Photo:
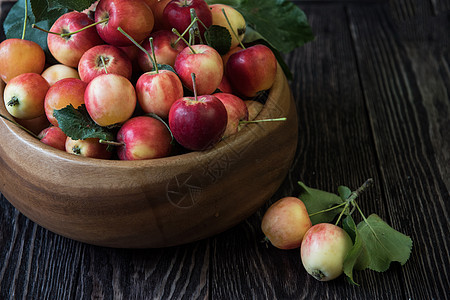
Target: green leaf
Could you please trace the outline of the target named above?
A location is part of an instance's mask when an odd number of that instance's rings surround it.
[[[89,138],[97,138],[105,140],[110,141],[114,139],[114,134],[106,128],[100,126],[93,121],[89,115],[84,104],[75,109],[71,104],[59,110],[55,110],[53,114],[57,120],[59,126],[64,133],[68,136],[75,140],[81,140]]]
[[[224,27],[217,25],[212,25],[206,30],[204,34],[206,41],[208,45],[216,50],[220,55],[224,55],[230,50],[232,38],[229,31]]]
[[[350,282],[355,285],[359,285],[354,281],[353,276],[353,269],[361,270],[366,268],[369,262],[367,250],[354,221],[350,215],[343,220],[343,229],[348,233],[351,238],[353,242],[353,246],[348,253],[345,258],[343,267],[344,273],[347,277]]]
[[[310,215],[333,207],[340,204],[345,203],[340,197],[335,194],[326,192],[321,190],[311,188],[307,186],[302,182],[298,182],[302,190],[299,195],[299,197],[304,203]],[[310,217],[313,225],[318,223],[331,222],[342,210],[344,206],[342,206],[335,209],[315,215]]]
[[[172,66],[165,64],[157,64],[158,70],[166,70],[174,72],[176,75],[176,72]]]
[[[247,27],[251,27],[256,31],[275,48],[279,51],[286,53],[315,39],[305,14],[297,5],[290,1],[286,0],[207,0],[207,4],[213,4],[220,3],[230,5],[239,11],[243,16],[247,23]]]
[[[62,8],[71,10],[80,11],[80,12],[90,7],[96,0],[49,0],[50,3],[52,7],[58,8]],[[36,1],[42,1],[40,0],[33,0]]]
[[[391,227],[375,214],[372,214],[364,221],[358,224],[357,229],[367,249],[369,262],[367,268],[380,272],[386,271],[389,267],[391,262],[395,261],[400,262],[402,266],[409,259],[412,247],[412,242],[411,238],[397,231]]]

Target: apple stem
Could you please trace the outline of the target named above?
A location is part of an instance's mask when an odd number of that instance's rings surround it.
[[[195,37],[198,37],[201,44],[203,44],[203,42],[200,32],[198,24],[199,20],[201,23],[201,21],[197,16],[196,12],[194,8],[191,8],[190,10],[191,22],[192,26],[192,30],[190,30],[190,39],[193,43],[195,41]],[[203,26],[206,26],[203,24],[202,22]]]
[[[127,37],[133,44],[146,54],[149,59],[152,63],[154,69],[157,69],[156,63],[152,58],[146,49],[144,48],[138,43],[128,34],[120,27],[118,27],[117,30]]]
[[[195,73],[191,73],[192,81],[193,85],[193,89],[194,97],[195,101],[197,101],[197,97],[196,82],[196,77]]]
[[[99,139],[99,143],[102,144],[104,144],[112,146],[124,146],[125,144],[124,142],[108,141],[110,140]]]
[[[61,36],[63,38],[68,37],[72,35],[80,32],[84,30],[97,25],[108,21],[109,19],[107,18],[105,19],[104,19],[95,23],[88,25],[80,29],[73,32],[66,33],[62,33],[54,32],[44,29],[40,27],[35,24],[32,24],[32,28],[34,28],[40,30],[49,34],[52,34]]]
[[[309,214],[309,218],[310,217],[323,213],[330,211],[331,211],[340,207],[346,205],[346,202],[342,202],[342,203],[327,209],[322,210],[311,214]]]
[[[174,44],[178,43],[180,39],[181,41],[182,37],[183,36],[190,31],[190,30],[194,24],[193,20],[191,23],[185,30],[181,35],[178,35],[178,39],[176,40]]]
[[[239,42],[241,47],[244,49],[246,49],[246,48],[243,44],[239,37],[233,28],[230,21],[229,20],[226,13],[224,9],[222,9],[222,12],[232,32],[235,37]]]
[[[286,121],[287,119],[286,117],[282,117],[280,118],[264,119],[256,120],[252,120],[248,121],[244,120],[239,121],[240,125],[241,124],[258,123],[263,122],[282,121]]]
[[[23,28],[22,37],[21,39],[24,40],[25,38],[25,34],[27,22],[28,14],[28,0],[25,0],[25,11],[24,24]]]
[[[192,52],[194,54],[196,54],[195,50],[192,48],[191,43],[188,42],[177,30],[178,29],[172,28],[172,32],[174,33],[186,43],[189,48]]]
[[[101,63],[102,61],[103,68],[105,72],[105,74],[109,74],[108,73],[105,60],[103,55],[100,55]]]
[[[154,65],[155,70],[157,74],[159,74],[159,70],[157,65],[157,61],[156,57],[155,52],[153,41],[153,37],[150,37],[149,40],[152,53],[152,54]]]
[[[12,123],[18,127],[22,129],[34,137],[40,140],[40,138],[35,134],[31,131],[18,123],[15,121],[10,119],[2,114],[0,114],[0,117]]]

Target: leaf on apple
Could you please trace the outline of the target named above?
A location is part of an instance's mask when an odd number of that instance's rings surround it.
[[[357,228],[362,240],[366,246],[368,255],[368,263],[367,268],[380,272],[386,271],[389,267],[391,262],[397,261],[403,266],[409,258],[412,247],[412,241],[410,237],[399,232],[392,228],[377,215],[372,213],[368,218],[358,224]]]
[[[84,104],[76,109],[71,104],[59,110],[55,110],[53,114],[57,120],[59,126],[64,133],[68,136],[75,140],[80,140],[90,138],[97,138],[105,140],[110,141],[114,139],[114,135],[108,128],[100,126],[93,121],[89,115]]]
[[[217,25],[213,25],[206,29],[204,34],[206,41],[208,45],[216,50],[220,55],[224,55],[230,50],[232,37],[229,32],[225,27]]]
[[[303,201],[310,215],[328,209],[345,202],[342,198],[335,194],[316,189],[311,188],[307,186],[302,182],[298,182],[298,183],[302,189],[298,197]],[[312,224],[314,225],[319,223],[330,222],[342,211],[342,207],[338,207],[329,211],[323,212],[319,214],[311,216],[310,217]]]

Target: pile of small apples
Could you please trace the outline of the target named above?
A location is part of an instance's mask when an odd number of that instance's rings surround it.
[[[187,151],[197,151],[210,148],[221,140],[237,132],[245,121],[251,120],[261,110],[262,104],[254,100],[259,93],[272,88],[277,68],[277,61],[271,50],[262,44],[245,48],[242,43],[246,26],[243,16],[232,7],[220,4],[209,5],[203,0],[100,0],[89,9],[82,12],[73,11],[62,15],[47,32],[47,42],[49,50],[58,63],[48,66],[43,49],[36,43],[22,39],[7,39],[0,44],[0,76],[6,84],[3,97],[6,108],[19,124],[26,125],[43,119],[51,125],[40,132],[38,136],[41,141],[58,149],[84,156],[107,159],[116,158],[127,160],[158,158],[172,155],[173,139]],[[102,141],[97,138],[73,139],[60,129],[55,112],[72,105],[75,109],[84,106],[92,120],[98,125],[105,128],[116,128],[114,141]],[[214,24],[228,29],[231,37],[230,50],[222,54],[205,43],[205,30]],[[115,151],[111,152],[109,145],[115,145]]]
[[[343,272],[344,261],[353,244],[352,240],[345,230],[338,226],[330,223],[320,223],[312,225],[308,212],[304,204],[299,198],[293,197],[285,197],[273,203],[265,213],[262,219],[261,227],[266,239],[274,246],[280,249],[293,249],[300,248],[300,254],[303,265],[306,271],[316,279],[320,281],[328,281],[339,277]]]

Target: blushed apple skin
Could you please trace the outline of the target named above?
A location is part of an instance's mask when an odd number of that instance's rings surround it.
[[[154,159],[168,156],[171,151],[171,142],[172,138],[168,129],[161,121],[149,116],[139,116],[130,119],[123,124],[117,135],[117,142],[122,142],[126,145],[118,147],[117,153],[120,160],[131,160]]]
[[[193,53],[189,47],[184,48],[178,55],[175,61],[174,68],[179,77],[186,88],[193,91],[192,73],[195,73],[196,77],[196,89],[198,95],[205,95],[212,94],[218,87],[222,81],[223,73],[223,63],[220,54],[214,49],[207,45],[199,44],[191,46],[196,53]]]
[[[47,40],[48,48],[55,59],[59,62],[65,65],[76,68],[82,55],[89,49],[93,47],[104,43],[96,31],[95,27],[92,27],[66,37],[62,37],[54,34],[47,34]],[[76,31],[94,23],[86,14],[74,11],[61,15],[55,22],[50,29],[50,31],[60,33],[67,33]]]
[[[74,140],[68,136],[65,144],[65,152],[81,156],[86,157],[101,159],[111,159],[112,153],[107,150],[107,145],[99,143],[99,139],[94,138],[90,138],[83,140]]]
[[[171,0],[165,7],[163,11],[163,19],[165,19],[169,28],[176,28],[181,35],[191,23],[191,19],[190,10],[192,7],[195,11],[197,16],[204,24],[208,29],[212,24],[212,15],[208,5],[204,0]],[[199,25],[199,30],[202,37],[203,37],[205,30],[204,26]]]
[[[119,26],[137,42],[140,43],[152,32],[154,25],[154,18],[153,13],[148,5],[142,0],[100,0],[95,11],[95,22],[98,22],[106,18],[109,18],[108,22],[95,25],[101,38],[107,43],[116,46],[129,46],[133,44],[127,37],[117,30]]]
[[[107,72],[120,75],[130,80],[133,69],[131,61],[125,52],[117,47],[110,45],[99,45],[91,48],[84,53],[79,62],[78,66],[78,70],[81,80],[82,80],[88,83],[96,77],[102,74],[106,74],[101,58],[103,57],[106,67]]]
[[[8,111],[13,117],[21,119],[34,119],[44,114],[44,102],[45,96],[50,86],[46,80],[39,74],[33,73],[25,73],[15,77],[9,81],[4,90],[4,95],[3,95],[5,106]],[[18,100],[18,103],[14,105],[7,105],[13,98]]]
[[[216,93],[212,95],[216,97],[224,104],[227,111],[227,126],[225,131],[223,137],[224,138],[228,137],[238,132],[240,128],[240,121],[248,120],[248,112],[247,107],[242,99],[232,94],[228,93]]]
[[[261,224],[261,228],[266,237],[271,243],[274,246],[280,249],[294,249],[300,247],[305,233],[311,228],[312,224],[305,206],[301,200],[295,197],[285,197],[271,205],[264,215]]]
[[[61,80],[60,80],[50,87],[45,97],[44,104],[45,113],[49,122],[55,126],[59,126],[57,119],[53,115],[54,111],[61,109],[71,104],[74,108],[78,108],[80,105],[84,104],[84,95],[87,85],[88,84],[79,79],[73,78],[66,78]]]
[[[148,72],[141,75],[136,84],[136,91],[138,102],[145,113],[154,113],[165,119],[168,117],[171,106],[177,100],[183,97],[183,86],[178,76],[174,72],[166,70],[160,70],[159,73],[153,72]]]
[[[38,135],[39,138],[41,142],[54,148],[60,150],[65,151],[65,145],[67,138],[66,134],[58,127],[56,126],[51,126],[42,130]]]
[[[233,89],[240,96],[251,98],[255,97],[259,92],[267,90],[271,88],[274,82],[277,69],[277,61],[272,51],[267,47],[263,45],[255,45],[234,53],[228,59],[225,70],[227,78],[230,82]]]
[[[343,265],[345,257],[353,245],[350,237],[343,229],[333,224],[327,223],[320,223],[311,227],[305,235],[301,245],[301,258],[303,265],[307,272],[319,281],[328,281],[339,277],[343,272]]]
[[[205,150],[214,146],[222,137],[227,125],[227,112],[225,107],[219,99],[211,95],[197,96],[197,100],[193,97],[185,97],[177,100],[172,106],[169,113],[169,126],[177,142],[187,149],[196,151]]]
[[[28,73],[34,73],[41,74],[45,66],[45,54],[42,48],[36,43],[31,41],[13,38],[14,39],[7,39],[0,43],[0,77],[6,84],[13,78],[21,74]]]
[[[128,79],[120,75],[114,74],[104,74],[96,77],[88,84],[84,96],[85,105],[88,112],[94,122],[101,126],[106,126],[123,123],[131,117],[136,106],[137,101],[134,87]]]
[[[77,70],[71,67],[61,64],[57,64],[49,66],[46,70],[43,71],[41,75],[46,79],[50,86],[51,86],[58,81],[62,79],[69,78],[73,78],[80,79],[79,75]]]
[[[150,34],[149,38],[152,37],[153,39],[153,43],[156,60],[158,64],[165,64],[174,67],[176,56],[187,46],[181,39],[175,44],[178,38],[175,34],[170,31],[166,30],[160,30]],[[153,63],[149,59],[146,53],[142,51],[139,51],[138,56],[138,63],[142,71],[146,72],[153,70]],[[141,46],[149,53],[152,53],[151,47],[149,39],[145,39]]]

